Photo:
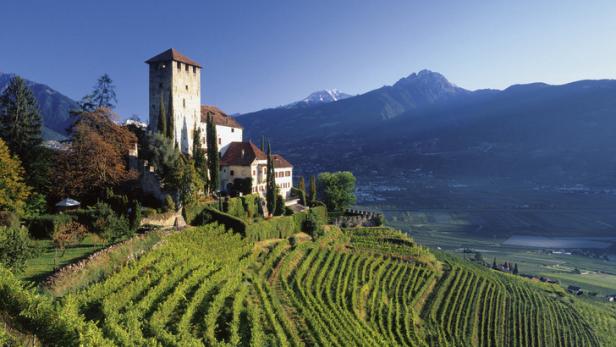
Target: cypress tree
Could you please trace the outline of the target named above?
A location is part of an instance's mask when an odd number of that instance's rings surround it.
[[[267,161],[266,192],[266,196],[267,208],[270,214],[275,213],[276,207],[277,191],[275,181],[275,175],[273,162],[271,154],[271,147],[268,141],[267,148]]]
[[[515,263],[514,266],[513,270],[513,274],[516,274],[516,276],[519,272],[517,263]]]
[[[306,192],[305,181],[303,176],[301,176],[299,180],[298,189],[300,192],[300,200],[301,204],[305,206],[307,202],[306,199]]]
[[[208,170],[205,150],[203,149],[201,141],[201,129],[195,124],[193,135],[193,156],[195,164],[195,168],[204,183],[204,190],[206,189],[208,177]]]
[[[265,147],[265,136],[262,136],[261,142],[261,146],[260,150],[265,152],[266,148]]]
[[[161,93],[160,97],[159,112],[157,128],[158,132],[162,134],[162,135],[166,135],[167,133],[167,116],[165,108],[163,95]]]
[[[219,174],[220,166],[220,156],[219,156],[217,139],[216,126],[214,123],[211,113],[208,113],[207,128],[207,158],[208,162],[209,174],[210,182],[209,180],[210,191],[214,192],[219,189],[220,183],[220,178]]]
[[[169,98],[169,112],[168,117],[167,134],[166,134],[169,139],[174,140],[175,130],[174,118],[173,105],[173,98],[171,93],[170,91]]]
[[[311,176],[310,181],[310,190],[309,203],[310,205],[314,204],[317,200],[317,193],[316,180],[315,176]]]

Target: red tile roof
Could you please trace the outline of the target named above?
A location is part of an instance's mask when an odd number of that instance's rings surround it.
[[[236,128],[242,128],[235,118],[228,115],[217,107],[210,105],[201,105],[201,123],[207,123],[207,117],[208,113],[212,114],[213,120],[216,125],[226,126]]]
[[[221,159],[221,166],[247,166],[251,164],[256,160],[267,160],[266,154],[257,147],[257,146],[250,142],[233,142],[229,144],[229,145],[225,153]]]
[[[274,167],[277,168],[291,168],[294,166],[291,164],[284,158],[281,155],[277,154],[273,154],[272,157],[274,163]]]
[[[183,55],[173,48],[171,48],[153,57],[146,61],[147,65],[148,64],[159,62],[177,61],[183,63],[201,68],[200,64]]]

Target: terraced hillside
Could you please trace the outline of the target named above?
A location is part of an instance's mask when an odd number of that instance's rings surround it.
[[[169,236],[154,249],[102,281],[64,296],[57,309],[77,322],[66,328],[75,333],[67,345],[88,342],[93,345],[148,346],[200,346],[204,345],[301,346],[305,345],[360,346],[608,346],[616,331],[616,313],[612,308],[578,300],[565,293],[559,287],[535,283],[441,255],[436,256],[400,232],[386,228],[342,230],[331,227],[315,242],[302,233],[291,238],[252,243],[215,225],[206,225]]]

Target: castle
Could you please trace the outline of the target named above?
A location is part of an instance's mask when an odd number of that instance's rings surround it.
[[[158,120],[163,107],[169,118],[168,123],[173,124],[173,137],[179,149],[185,154],[192,155],[193,136],[195,127],[201,128],[201,142],[203,147],[207,147],[206,134],[207,120],[210,115],[216,127],[218,149],[221,157],[221,191],[229,191],[242,180],[251,179],[253,193],[265,194],[265,180],[266,154],[252,143],[243,141],[243,129],[236,119],[226,114],[215,106],[201,105],[201,65],[171,48],[147,60],[149,67],[149,130],[154,132],[159,130]],[[292,172],[293,166],[280,155],[273,155],[275,171],[275,180],[282,196],[288,199],[292,186]]]

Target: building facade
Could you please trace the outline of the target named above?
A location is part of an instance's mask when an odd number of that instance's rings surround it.
[[[176,143],[183,153],[192,154],[192,141],[194,126],[200,122],[201,108],[201,65],[179,53],[174,49],[170,49],[146,61],[149,66],[149,123],[152,131],[158,131],[160,127],[158,121],[161,111],[161,102],[163,103],[167,118],[167,125],[173,124],[173,135]]]
[[[264,196],[266,192],[267,164],[267,155],[251,142],[232,142],[227,147],[227,149],[221,160],[221,190],[227,191],[231,191],[234,185],[240,184],[242,180],[251,179],[251,192]],[[275,178],[275,182],[280,190],[280,195],[287,200],[290,196],[292,186],[293,166],[280,155],[275,154],[271,156],[274,163]]]

